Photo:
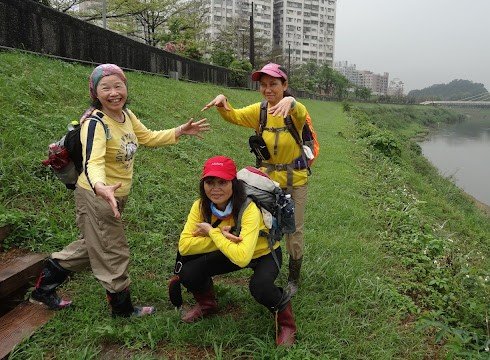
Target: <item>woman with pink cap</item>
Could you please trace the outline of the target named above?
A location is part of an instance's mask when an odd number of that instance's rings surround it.
[[[83,170],[78,179],[75,191],[76,217],[81,236],[62,250],[51,255],[41,273],[31,296],[31,301],[41,303],[52,309],[61,309],[70,305],[71,301],[60,299],[55,290],[73,272],[89,267],[106,292],[113,316],[127,317],[133,315],[139,316],[154,313],[154,307],[136,307],[132,305],[129,288],[130,280],[128,273],[129,249],[121,218],[132,185],[133,165],[136,151],[140,145],[157,147],[176,143],[181,135],[200,136],[201,132],[210,130],[205,118],[195,122],[191,119],[183,124],[173,129],[154,131],[148,130],[126,106],[128,95],[127,79],[122,69],[113,64],[103,64],[94,69],[89,79],[89,89],[92,105],[81,118],[81,130],[80,134],[82,146]],[[90,119],[91,116],[99,117],[103,123]]]
[[[281,187],[290,193],[295,203],[295,218],[296,232],[286,236],[286,245],[289,256],[289,265],[288,288],[293,295],[297,292],[298,288],[304,248],[304,216],[307,192],[308,168],[302,150],[289,130],[285,123],[285,118],[289,115],[296,130],[300,135],[306,120],[307,111],[304,105],[297,101],[288,93],[288,78],[285,70],[279,64],[269,63],[259,70],[252,73],[252,81],[259,81],[259,89],[265,100],[263,109],[267,112],[265,126],[261,126],[260,121],[262,104],[260,102],[238,109],[234,109],[224,94],[219,94],[201,110],[206,110],[215,106],[224,120],[234,124],[254,129],[262,138],[268,151],[268,158],[261,159],[258,164],[271,178],[279,183]]]
[[[234,272],[248,267],[253,270],[249,285],[250,292],[257,302],[265,306],[275,314],[279,331],[276,335],[276,345],[292,345],[295,340],[296,327],[291,306],[289,293],[274,284],[279,272],[265,234],[267,230],[261,212],[254,202],[250,202],[241,215],[241,229],[239,234],[233,235],[234,227],[237,223],[241,207],[247,199],[243,183],[237,179],[237,169],[233,160],[224,156],[215,156],[205,161],[200,182],[200,198],[194,202],[179,240],[179,252],[181,256],[176,274],[169,282],[170,299],[174,302],[172,293],[181,282],[193,295],[197,304],[182,315],[183,322],[191,323],[219,311],[215,295],[212,276]],[[282,262],[282,254],[279,242],[275,242],[272,248],[279,262]]]

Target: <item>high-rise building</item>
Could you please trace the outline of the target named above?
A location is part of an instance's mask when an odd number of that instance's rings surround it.
[[[339,61],[334,63],[334,69],[343,75],[352,83],[357,86],[365,87],[371,90],[373,94],[382,95],[386,95],[388,91],[388,84],[389,74],[385,71],[383,75],[377,74],[367,70],[357,70],[355,64],[350,64],[346,61]]]
[[[260,37],[266,41],[266,46],[272,49],[273,37],[273,0],[256,0],[252,1],[244,0],[207,0],[204,5],[207,13],[204,19],[210,27],[205,31],[209,39],[215,40],[220,32],[226,29],[228,25],[237,24],[244,24],[236,30],[242,34],[237,34],[237,43],[244,42],[238,37],[246,36],[248,45],[249,29],[250,24],[249,20],[252,13],[252,5],[253,7],[253,26],[255,31]]]
[[[265,40],[270,50],[274,50],[285,59],[289,59],[291,63],[299,64],[312,60],[318,63],[325,63],[332,65],[334,54],[336,0],[256,0],[252,1],[246,0],[207,0],[206,7],[208,13],[205,19],[209,25],[207,33],[210,39],[215,39],[221,30],[238,19],[241,19],[242,23],[248,25],[253,5],[253,25],[257,35]],[[249,36],[248,32],[242,32],[242,36]]]
[[[284,57],[288,57],[292,63],[305,63],[312,60],[318,63],[326,63],[332,66],[334,55],[335,27],[336,15],[336,0],[274,0],[274,47],[280,50]]]
[[[350,64],[346,61],[337,61],[339,62],[335,62],[333,66],[335,70],[336,70],[348,79],[351,83],[356,84],[358,84],[358,79],[359,77],[357,69],[355,64]]]

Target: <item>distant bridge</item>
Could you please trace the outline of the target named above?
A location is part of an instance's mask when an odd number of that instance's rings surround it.
[[[490,93],[486,92],[481,94],[476,95],[466,98],[458,100],[452,101],[425,101],[419,104],[424,105],[444,106],[453,107],[463,107],[490,108]]]

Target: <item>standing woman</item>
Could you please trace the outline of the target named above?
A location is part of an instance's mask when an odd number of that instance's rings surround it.
[[[300,135],[305,124],[307,111],[304,105],[298,102],[287,92],[288,86],[288,79],[285,71],[279,64],[269,63],[260,70],[252,73],[252,81],[259,81],[259,90],[267,102],[267,120],[262,132],[262,136],[270,155],[269,159],[261,162],[260,166],[264,168],[271,178],[279,183],[281,187],[290,193],[295,203],[295,218],[296,232],[286,236],[286,247],[290,256],[289,265],[288,285],[290,292],[294,295],[298,290],[304,247],[304,216],[307,192],[308,169],[305,161],[301,161],[304,153],[286,126],[284,117],[290,115],[293,124]],[[257,103],[238,109],[234,109],[222,93],[203,108],[204,111],[215,105],[223,119],[234,124],[254,129],[259,134],[261,103]]]
[[[132,185],[133,165],[136,151],[140,145],[155,147],[176,143],[183,134],[200,136],[201,131],[210,130],[205,118],[194,123],[192,119],[174,129],[155,131],[148,130],[126,106],[128,95],[126,76],[120,67],[113,64],[103,64],[94,69],[89,80],[89,88],[92,105],[81,118],[81,136],[83,163],[83,170],[78,179],[75,190],[76,218],[81,235],[79,239],[73,242],[60,251],[52,253],[41,273],[31,296],[31,301],[42,303],[52,309],[61,309],[70,305],[71,301],[58,298],[56,289],[71,273],[90,267],[94,275],[104,288],[114,316],[144,315],[154,313],[154,307],[136,307],[132,305],[129,288],[130,280],[128,272],[129,256],[129,248],[121,218]],[[98,121],[89,119],[94,115],[101,118],[106,127]]]
[[[213,276],[237,271],[247,267],[253,270],[249,285],[250,292],[257,302],[265,306],[275,314],[279,332],[276,336],[276,345],[292,345],[295,340],[296,327],[293,316],[289,293],[273,284],[280,272],[269,247],[267,238],[260,231],[267,232],[261,212],[254,202],[250,202],[243,212],[240,233],[236,236],[232,234],[232,227],[237,224],[240,210],[246,199],[243,183],[237,179],[236,166],[232,159],[222,156],[209,158],[204,164],[200,184],[200,198],[194,202],[179,240],[179,252],[182,256],[180,261],[182,265],[178,274],[171,279],[170,288],[177,282],[182,283],[193,295],[197,304],[183,315],[182,321],[190,323],[217,312],[217,303],[212,280]],[[282,264],[282,254],[280,245],[277,241],[272,248],[278,260]]]

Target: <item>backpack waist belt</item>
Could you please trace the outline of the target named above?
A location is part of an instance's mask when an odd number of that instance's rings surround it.
[[[272,171],[287,171],[287,187],[288,193],[291,193],[293,185],[293,172],[295,169],[295,162],[293,161],[292,163],[286,164],[273,164],[262,162],[261,166],[264,166],[266,169],[266,173],[270,173]]]
[[[308,168],[303,163],[303,162],[296,160],[292,162],[287,164],[272,164],[264,162],[262,162],[261,166],[266,167],[268,171],[268,172],[273,171],[285,171],[291,168],[295,170],[303,170]]]

